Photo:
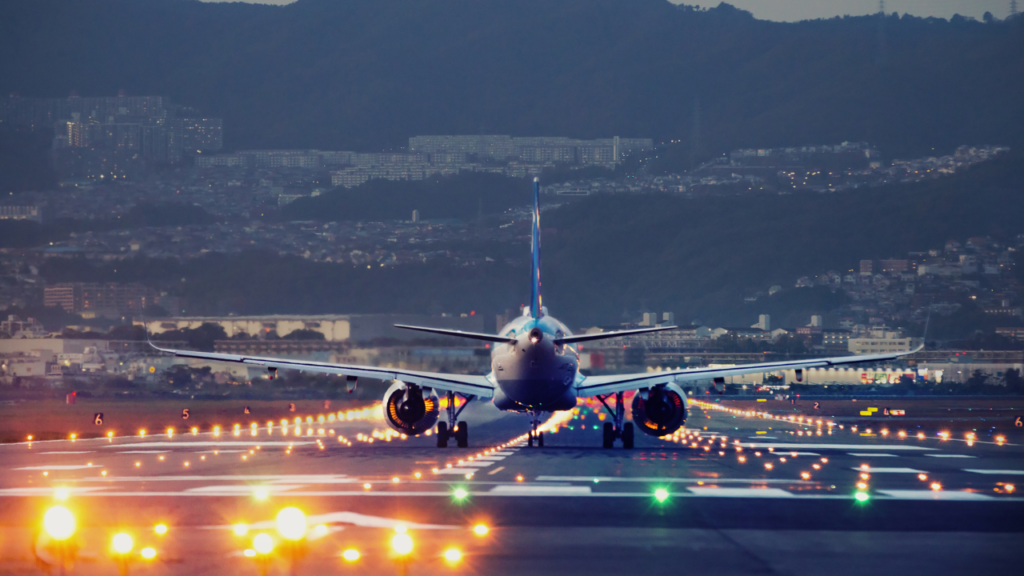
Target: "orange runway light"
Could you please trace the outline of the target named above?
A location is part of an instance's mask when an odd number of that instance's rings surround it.
[[[934,491],[938,491],[942,490],[942,485],[938,482],[934,482],[930,484],[930,488]]]

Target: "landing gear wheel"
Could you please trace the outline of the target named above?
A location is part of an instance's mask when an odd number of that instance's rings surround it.
[[[634,449],[634,426],[632,422],[626,422],[623,427],[622,436],[623,449]]]
[[[457,423],[457,429],[454,435],[457,442],[457,446],[460,448],[464,448],[468,447],[468,426],[466,422],[462,421]]]
[[[603,426],[603,449],[610,449],[614,447],[615,436],[615,432],[613,423],[609,422],[605,422]]]
[[[447,424],[446,422],[439,422],[437,425],[437,448],[446,448],[448,443],[449,435]]]
[[[538,443],[538,447],[544,448],[544,437],[542,432],[538,432],[537,435]]]

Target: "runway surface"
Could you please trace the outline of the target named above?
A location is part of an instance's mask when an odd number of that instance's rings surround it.
[[[1024,504],[1016,485],[1024,483],[1024,448],[1017,443],[908,435],[832,427],[825,421],[792,422],[747,415],[710,405],[694,406],[685,430],[665,440],[637,435],[636,449],[601,449],[601,420],[592,406],[548,423],[544,448],[526,447],[526,416],[499,413],[488,405],[471,405],[466,411],[471,447],[438,449],[432,436],[406,439],[385,435],[386,425],[373,415],[350,420],[337,413],[286,428],[248,416],[220,431],[170,435],[149,429],[145,436],[0,444],[0,574],[56,572],[62,561],[70,574],[113,574],[120,568],[139,574],[320,574],[328,571],[381,574],[634,574],[644,572],[702,574],[955,574],[1018,570],[1024,557]],[[54,544],[40,529],[44,512],[55,504],[73,510],[79,524],[67,547]],[[296,506],[307,514],[308,532],[298,545],[279,536],[274,517],[285,506]],[[111,552],[111,538],[120,532],[132,534],[134,547],[123,559]],[[397,529],[412,537],[414,550],[401,558],[391,548]],[[268,555],[254,553],[253,537],[270,534],[276,549]],[[138,551],[152,546],[157,556],[145,561]],[[456,562],[442,556],[454,547],[462,556]],[[345,550],[358,550],[359,560],[344,560]],[[162,536],[153,529],[160,523],[169,528]]]

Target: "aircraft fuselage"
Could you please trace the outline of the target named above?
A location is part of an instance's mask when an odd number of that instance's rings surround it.
[[[563,324],[550,316],[545,315],[536,319],[529,316],[521,316],[503,327],[498,333],[514,339],[514,343],[495,344],[491,357],[492,375],[498,387],[494,399],[494,405],[505,410],[532,411],[548,411],[569,409],[576,405],[576,396],[573,387],[578,375],[579,353],[575,346],[556,344],[555,339],[571,335],[571,331]]]

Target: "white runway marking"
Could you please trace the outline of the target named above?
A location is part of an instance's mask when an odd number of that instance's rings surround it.
[[[883,450],[906,451],[933,451],[938,449],[918,446],[896,445],[879,445],[875,446],[867,444],[812,444],[790,443],[755,443],[741,444],[745,448],[773,448],[777,450],[804,449],[823,449],[846,450]]]
[[[39,452],[36,454],[48,454],[46,455],[53,454],[83,454],[94,453],[94,451],[50,451],[48,452]]]
[[[967,469],[963,471],[980,474],[1003,475],[1024,475],[1024,470],[998,470],[976,469]]]
[[[567,496],[585,494],[590,494],[592,489],[588,486],[538,486],[522,484],[523,485],[502,485],[496,486],[489,491],[491,494],[500,495],[552,496]]]
[[[452,468],[447,468],[439,469],[437,473],[442,475],[447,474],[455,474],[464,475],[468,473],[473,473],[477,471],[477,468],[454,467]]]
[[[15,468],[14,470],[41,470],[45,471],[56,470],[58,471],[63,470],[75,470],[91,468],[99,468],[101,465],[93,463],[92,465],[87,464],[77,465],[59,465],[37,466],[32,466]]]
[[[911,490],[878,490],[878,493],[898,499],[909,500],[929,500],[952,501],[990,501],[994,499],[989,496],[975,493],[956,491]]]
[[[483,456],[475,459],[475,460],[480,461],[499,461],[503,460],[506,456]]]
[[[499,467],[494,469],[488,472],[488,475],[492,475],[497,473],[505,469],[504,465]]]
[[[723,484],[727,483],[738,484],[810,484],[815,482],[796,480],[752,478],[751,479],[737,478],[720,479],[682,478],[634,477],[601,477],[579,476],[557,476],[543,475],[537,477],[536,481],[561,482],[595,482],[630,482],[653,483],[659,482],[668,483],[689,483],[696,484],[700,482],[708,484]]]
[[[515,452],[511,451],[503,451],[501,452],[495,452],[494,455],[497,456],[504,456],[506,457],[511,455]]]
[[[860,457],[892,457],[894,458],[899,456],[893,454],[879,453],[848,453],[849,456]]]
[[[475,461],[471,462],[466,462],[460,465],[464,467],[483,467],[492,466],[495,462],[487,461]]]
[[[413,530],[428,530],[463,529],[462,526],[431,524],[423,524],[388,518],[373,516],[351,512],[334,512],[323,514],[311,515],[307,517],[307,524],[344,524],[364,527],[393,529],[400,525]],[[276,520],[268,520],[247,525],[251,530],[271,530],[276,528]],[[233,529],[232,525],[208,526],[203,528],[218,529]]]
[[[858,467],[855,467],[850,469],[852,470],[873,473],[900,473],[913,474],[926,473],[926,471],[903,467],[870,467],[866,469]]]
[[[252,495],[257,487],[248,485],[221,485],[219,486],[206,486],[187,489],[186,492],[208,495],[221,495],[225,496],[244,495]],[[267,490],[270,494],[283,493],[301,487],[300,485],[288,485],[270,484],[272,485],[261,486],[258,488]]]
[[[225,440],[223,441],[164,441],[142,442],[122,444],[113,444],[104,447],[116,449],[130,447],[161,447],[206,447],[229,446],[254,446],[258,445],[263,446],[297,446],[314,445],[315,441],[287,441],[231,440]]]
[[[126,476],[122,477],[110,476],[103,478],[83,478],[78,481],[128,482],[181,481],[225,481],[248,482],[264,482],[294,484],[344,484],[358,482],[357,478],[341,475],[212,475],[206,476],[190,475],[168,476]]]
[[[212,450],[198,451],[194,453],[201,454],[221,454],[244,453],[250,451],[242,449],[240,450],[228,449],[223,450]]]
[[[702,496],[719,497],[731,497],[735,498],[739,497],[774,498],[793,498],[793,494],[784,490],[776,488],[712,488],[688,487],[687,490],[694,494]]]
[[[969,455],[955,454],[927,454],[924,456],[939,458],[976,458],[976,456]]]
[[[57,488],[31,487],[20,488],[0,489],[0,496],[53,496]],[[70,496],[85,495],[91,492],[106,490],[106,487],[68,487],[63,489],[67,490]]]
[[[118,454],[164,454],[170,452],[166,450],[129,450],[125,451],[119,451]]]

